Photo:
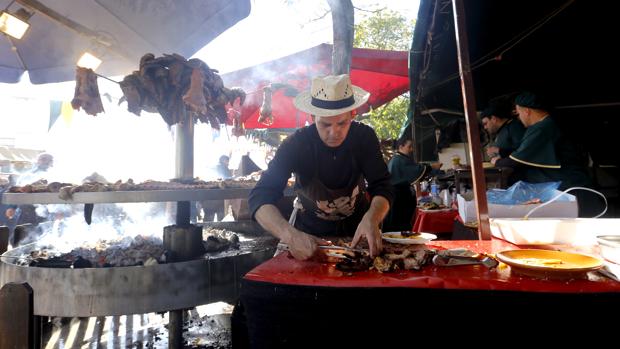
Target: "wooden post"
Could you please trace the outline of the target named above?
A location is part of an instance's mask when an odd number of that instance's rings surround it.
[[[20,349],[24,348],[37,349],[41,348],[41,323],[39,318],[34,316],[33,311],[33,289],[26,283],[9,283],[0,288],[0,348],[5,349]]]
[[[354,32],[354,10],[351,0],[327,0],[332,12],[333,31],[333,35],[332,70],[332,74],[336,75],[345,74],[349,74],[352,58],[352,52]]]
[[[8,247],[9,237],[10,232],[9,227],[5,226],[0,226],[0,254],[2,254],[7,251]],[[4,212],[0,212],[0,214],[4,214]]]
[[[476,110],[474,91],[469,58],[468,43],[466,32],[466,27],[465,10],[462,0],[453,0],[453,9],[455,24],[455,29],[461,85],[469,145],[469,153],[471,161],[472,178],[478,221],[478,231],[479,239],[484,240],[489,240],[491,239],[486,192],[486,186],[482,161],[482,152],[480,142],[479,127]]]

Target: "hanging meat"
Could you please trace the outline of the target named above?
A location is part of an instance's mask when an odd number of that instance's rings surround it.
[[[161,57],[156,57],[152,54],[145,54],[140,61],[140,69],[125,77],[120,85],[124,95],[121,101],[127,101],[129,111],[137,115],[143,110],[149,112],[158,111],[168,125],[185,122],[186,110],[193,113],[200,122],[210,123],[212,127],[219,128],[220,123],[226,123],[226,104],[233,104],[238,98],[241,105],[245,99],[245,92],[238,88],[229,89],[225,87],[221,78],[214,69],[209,68],[207,64],[197,58],[188,60],[177,54],[166,54]]]
[[[263,89],[263,101],[259,111],[259,115],[258,122],[269,126],[273,124],[272,105],[272,90],[270,86],[265,86]]]
[[[86,113],[94,116],[101,112],[104,112],[97,84],[97,77],[92,69],[89,69],[81,67],[76,67],[76,85],[73,99],[71,103],[73,110],[80,110],[82,107]]]

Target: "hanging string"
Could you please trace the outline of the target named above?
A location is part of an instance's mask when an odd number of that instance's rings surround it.
[[[116,81],[105,76],[94,72],[93,73],[97,76],[107,80],[120,85],[120,82]]]

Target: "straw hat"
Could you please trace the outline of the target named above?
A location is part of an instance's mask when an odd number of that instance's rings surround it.
[[[310,90],[302,92],[295,98],[294,103],[297,109],[310,114],[323,117],[334,116],[353,110],[361,106],[368,100],[370,93],[356,86],[352,85],[349,75],[343,73],[343,75],[319,77],[313,78]]]

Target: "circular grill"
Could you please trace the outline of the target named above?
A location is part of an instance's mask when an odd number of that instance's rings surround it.
[[[11,282],[28,282],[34,291],[34,315],[73,317],[109,316],[157,312],[188,308],[198,305],[218,301],[233,301],[238,297],[241,278],[252,268],[273,256],[277,242],[275,238],[262,235],[263,230],[253,222],[228,222],[211,225],[214,227],[227,229],[238,233],[249,241],[243,242],[239,250],[232,250],[206,255],[190,261],[144,266],[70,269],[19,266],[10,262],[17,257],[30,252],[34,246],[29,245],[17,248],[3,254],[0,263],[0,284]]]

